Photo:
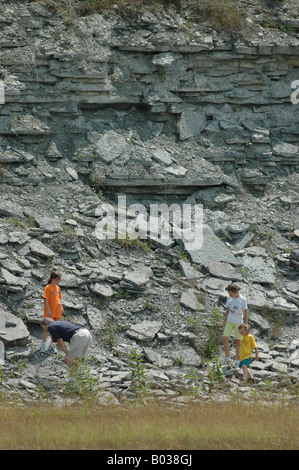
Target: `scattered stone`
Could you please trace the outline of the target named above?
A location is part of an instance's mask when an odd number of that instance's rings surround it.
[[[178,128],[179,136],[181,140],[186,140],[192,137],[198,137],[205,128],[206,126],[206,118],[203,112],[199,112],[187,111],[183,111],[181,114],[180,120],[178,124]]]
[[[113,296],[114,292],[110,285],[96,283],[95,285],[91,287],[91,291],[100,296],[105,298],[109,298]]]
[[[67,172],[70,176],[72,180],[77,181],[78,179],[78,175],[77,171],[73,168],[71,167],[67,167],[66,170]]]
[[[46,232],[51,233],[61,232],[63,229],[59,220],[54,218],[46,217],[35,216],[34,218],[36,223],[38,227]]]
[[[0,321],[0,339],[6,347],[25,344],[28,341],[30,333],[29,332],[21,319],[10,313],[1,310]]]
[[[16,276],[6,269],[2,268],[1,273],[2,276],[4,280],[5,284],[7,284],[7,286],[18,286],[22,288],[22,289],[26,287],[28,285],[28,281],[20,277]]]
[[[210,275],[215,277],[228,280],[232,282],[235,282],[242,281],[242,274],[238,271],[234,267],[227,263],[219,262],[212,262],[207,265]]]
[[[244,278],[255,283],[266,284],[275,284],[276,280],[275,273],[274,265],[270,265],[264,261],[264,258],[258,256],[253,258],[246,256],[242,257],[241,267],[243,274]]]
[[[94,150],[97,156],[106,163],[109,163],[118,158],[127,150],[127,144],[126,140],[123,136],[112,130],[107,132],[97,140],[93,143]]]
[[[200,239],[198,242],[199,247],[196,249],[196,242],[191,244],[183,238],[184,248],[187,251],[191,258],[192,262],[203,265],[208,266],[212,262],[224,262],[236,265],[238,264],[238,262],[234,255],[226,245],[221,241],[218,238],[210,227],[204,224],[203,231],[202,244]]]
[[[141,293],[145,291],[148,282],[150,278],[153,274],[152,269],[141,264],[135,266],[133,271],[129,273],[124,275],[123,279],[120,283],[120,287],[124,289],[132,292]]]
[[[143,342],[149,342],[153,341],[160,330],[161,330],[162,326],[162,321],[153,321],[153,322],[145,320],[145,321],[135,324],[136,325],[131,325],[127,331],[127,335],[130,337]]]
[[[41,242],[37,240],[33,239],[29,241],[29,248],[32,254],[39,256],[43,258],[53,258],[55,255],[55,253],[49,248]]]
[[[181,305],[185,307],[194,311],[198,311],[200,306],[198,299],[196,295],[193,290],[194,289],[188,289],[183,291],[181,296],[180,301]]]
[[[179,260],[179,263],[181,271],[184,277],[185,277],[188,279],[195,279],[199,278],[199,273],[194,267],[190,265],[190,263],[183,260]]]

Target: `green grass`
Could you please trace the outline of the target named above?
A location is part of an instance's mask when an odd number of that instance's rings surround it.
[[[0,450],[97,450],[111,449],[126,450],[209,450],[297,450],[299,446],[298,424],[299,420],[299,407],[293,406],[268,406],[237,404],[204,403],[181,407],[172,407],[165,405],[148,405],[97,406],[82,402],[79,406],[63,407],[59,408],[48,405],[33,405],[28,407],[4,406],[0,409],[0,427],[3,431],[0,435]]]
[[[238,0],[115,0],[112,2],[109,0],[59,0],[36,0],[36,2],[43,4],[57,14],[64,16],[67,20],[74,19],[77,15],[82,16],[96,13],[111,12],[116,11],[122,14],[130,16],[135,16],[144,8],[149,8],[157,11],[162,8],[166,8],[171,7],[175,9],[181,14],[191,19],[195,22],[201,23],[206,22],[219,30],[225,30],[232,35],[236,34],[240,34],[240,28],[244,28],[246,13],[244,9]]]

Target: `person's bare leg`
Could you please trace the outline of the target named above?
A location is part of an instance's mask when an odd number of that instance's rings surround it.
[[[224,350],[226,358],[229,358],[230,354],[229,345],[229,337],[225,336],[223,338],[223,342]]]
[[[235,341],[236,355],[236,359],[239,360],[240,354],[240,346],[241,340],[236,339]]]
[[[248,368],[245,364],[242,365],[243,375],[243,380],[246,381],[249,379],[252,379],[252,376]]]
[[[80,361],[79,358],[73,358],[71,359],[67,358],[66,361],[66,363],[69,368],[74,370],[78,368],[79,362]]]
[[[46,342],[47,338],[48,338],[49,334],[47,331],[43,331],[42,340],[42,342]]]

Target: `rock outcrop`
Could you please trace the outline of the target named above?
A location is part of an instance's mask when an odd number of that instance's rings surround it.
[[[298,334],[299,290],[298,222],[299,180],[298,106],[294,92],[299,75],[299,39],[296,24],[274,31],[258,22],[248,30],[248,39],[235,39],[206,25],[185,22],[179,14],[170,10],[158,14],[146,10],[131,19],[114,12],[110,15],[98,14],[79,18],[54,17],[42,2],[2,2],[0,16],[1,71],[5,89],[5,101],[0,108],[0,359],[6,378],[0,385],[10,391],[19,387],[31,396],[37,396],[40,383],[49,391],[58,391],[64,383],[67,371],[59,356],[41,355],[38,351],[42,333],[38,325],[43,316],[42,291],[52,269],[62,273],[61,287],[66,318],[90,327],[94,340],[88,355],[93,373],[102,388],[118,397],[131,397],[132,383],[128,358],[133,350],[146,361],[149,381],[157,396],[169,398],[190,387],[190,368],[196,368],[203,383],[209,380],[204,354],[217,318],[218,360],[222,359],[220,313],[225,311],[226,287],[231,281],[239,284],[249,306],[249,321],[259,346],[261,361],[252,365],[259,383],[268,378],[291,385],[298,382],[299,352]],[[178,234],[174,219],[184,205],[203,207],[202,243],[192,246]],[[169,239],[159,238],[150,231],[154,208],[164,214],[172,206],[171,216],[165,226],[174,236]],[[20,358],[26,358],[27,366],[22,378],[9,378],[9,372]],[[104,220],[125,237],[99,237]],[[121,195],[127,201],[121,208],[117,203]],[[230,379],[233,391],[239,381]]]

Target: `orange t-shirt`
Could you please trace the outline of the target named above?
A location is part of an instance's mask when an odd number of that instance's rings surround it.
[[[56,285],[49,284],[45,287],[43,296],[44,302],[44,317],[48,316],[47,308],[46,307],[45,299],[48,299],[50,309],[52,313],[52,318],[55,319],[60,319],[62,316],[62,306],[60,301],[62,297],[61,296],[61,292],[60,287]]]

